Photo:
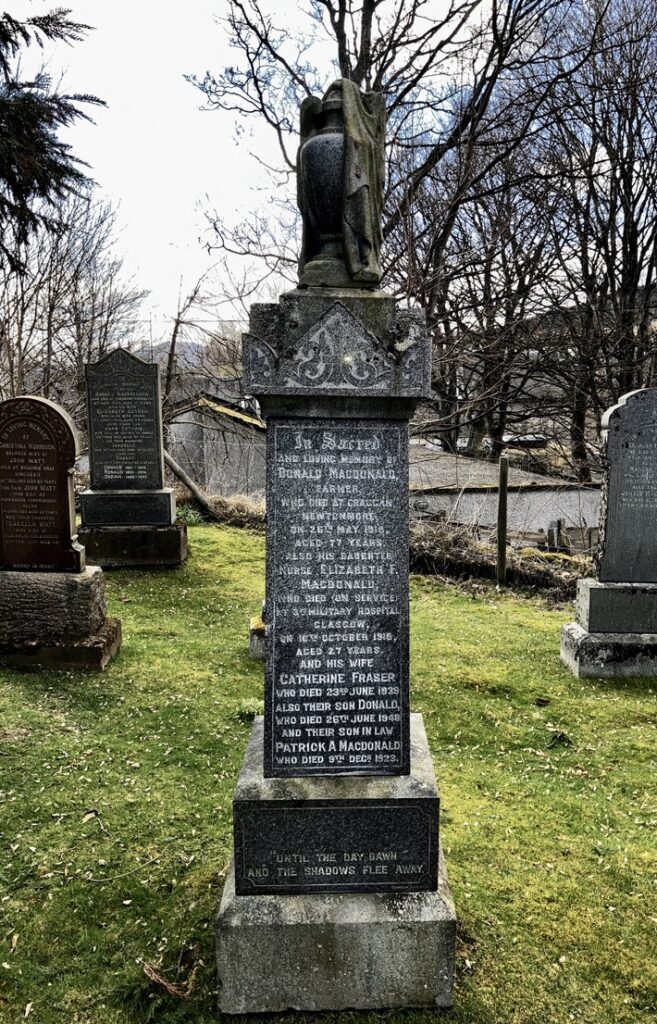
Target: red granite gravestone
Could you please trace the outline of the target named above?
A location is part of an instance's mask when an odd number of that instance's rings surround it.
[[[84,549],[77,543],[74,509],[73,471],[77,453],[76,435],[70,417],[58,406],[46,399],[35,397],[22,397],[0,402],[0,569],[10,570],[80,572],[84,567]]]

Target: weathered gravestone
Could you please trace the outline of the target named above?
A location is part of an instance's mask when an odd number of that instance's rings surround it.
[[[351,82],[337,82],[321,100],[304,102],[299,168],[304,233],[299,288],[282,296],[277,305],[254,305],[243,351],[246,391],[257,396],[267,423],[267,546],[265,620],[265,716],[255,721],[233,802],[235,849],[219,913],[217,940],[221,1011],[231,1012],[451,1005],[456,919],[438,843],[439,796],[421,716],[410,714],[408,622],[408,422],[418,400],[430,392],[430,348],[421,314],[396,309],[394,299],[378,289],[383,149],[382,97],[361,94]],[[362,190],[356,199],[351,191],[356,174]],[[371,141],[359,151],[354,138]]]
[[[119,620],[107,619],[101,568],[85,568],[85,549],[77,542],[74,512],[73,474],[77,451],[76,433],[67,414],[53,403],[42,398],[24,397],[0,402],[0,661],[22,667],[45,665],[102,669],[119,648],[121,637]]]
[[[68,416],[49,401],[36,398],[21,398],[1,403],[0,409],[0,568],[80,572],[84,567],[84,549],[77,543],[74,516],[73,470],[76,458],[76,443],[73,428]]]
[[[186,524],[176,522],[176,506],[173,489],[165,487],[159,365],[148,363],[119,347],[96,363],[85,366],[90,460],[90,488],[81,494],[82,527],[81,536],[90,560],[105,567],[125,565],[179,565],[187,555]]]
[[[561,657],[577,676],[620,677],[657,674],[657,388],[630,392],[605,414],[602,423],[606,444],[606,474],[601,512],[601,544],[598,556],[598,578],[578,581],[576,621],[562,628]]]

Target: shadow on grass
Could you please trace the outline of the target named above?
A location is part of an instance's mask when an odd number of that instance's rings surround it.
[[[0,684],[11,688],[13,692],[19,694],[28,706],[48,705],[53,710],[62,710],[62,700],[66,710],[73,712],[77,710],[105,715],[110,707],[116,707],[124,702],[126,680],[121,673],[112,675],[111,668],[102,673],[62,672],[35,669],[17,670],[0,669]]]
[[[647,697],[654,696],[657,692],[657,676],[636,676],[624,678],[609,678],[591,677],[581,678],[577,680],[584,688],[591,686],[593,690],[597,690],[603,693],[608,692],[618,692],[635,696],[643,696]]]

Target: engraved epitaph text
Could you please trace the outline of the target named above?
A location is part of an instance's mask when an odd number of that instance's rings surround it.
[[[657,517],[657,389],[646,389],[627,396],[608,414],[606,504],[603,545],[600,561],[599,577],[602,581],[631,582],[657,582],[657,533],[653,527]]]
[[[401,421],[270,419],[268,434],[268,504],[267,637],[265,767],[266,775],[291,776],[331,774],[403,774],[408,772],[408,557],[407,512],[408,497],[407,426]]]
[[[95,364],[86,367],[89,428],[91,485],[94,490],[113,489],[160,489],[164,484],[159,368],[156,364],[149,364],[121,349],[117,349]]]
[[[368,801],[339,803],[315,801],[309,805],[273,801],[254,815],[237,807],[235,817],[237,890],[245,895],[252,892],[375,891],[415,891],[435,889],[438,821],[437,808],[429,808],[426,801],[378,800],[374,809]]]
[[[78,571],[82,566],[83,551],[75,541],[73,482],[72,476],[76,455],[75,437],[69,417],[54,404],[43,399],[27,397],[0,402],[0,568],[39,571]]]

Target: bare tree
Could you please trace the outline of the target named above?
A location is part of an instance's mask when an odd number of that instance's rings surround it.
[[[145,294],[126,279],[121,259],[116,255],[116,215],[109,204],[89,197],[75,197],[59,209],[60,228],[55,232],[42,227],[22,246],[19,265],[13,268],[6,265],[0,270],[0,394],[4,397],[28,392],[60,397],[74,412],[80,404],[84,363],[95,360],[120,343],[132,341],[141,302]]]
[[[386,282],[398,296],[423,307],[434,343],[434,399],[424,427],[438,433],[453,450],[466,432],[473,450],[486,434],[494,457],[508,432],[549,415],[570,464],[582,482],[591,478],[595,436],[603,410],[627,390],[656,381],[655,278],[657,271],[657,27],[652,0],[501,0],[439,4],[426,0],[311,0],[303,33],[290,33],[267,0],[227,0],[226,24],[236,52],[235,65],[194,80],[209,105],[236,113],[243,137],[250,121],[267,125],[278,143],[280,160],[268,171],[277,190],[273,208],[234,223],[212,214],[213,243],[226,257],[264,268],[243,282],[241,295],[256,298],[271,274],[293,283],[296,276],[296,212],[291,199],[300,101],[338,74],[385,93],[388,112],[388,173],[384,217]]]
[[[462,348],[459,372],[459,391],[464,417],[471,433],[470,449],[475,451],[477,438],[487,437],[490,457],[496,462],[503,449],[505,434],[536,418],[535,403],[526,401],[527,395],[540,389],[540,375],[537,371],[537,338],[543,315],[552,307],[546,285],[554,275],[556,263],[552,244],[546,186],[531,180],[531,186],[519,184],[536,155],[536,149],[530,146],[496,166],[489,176],[489,191],[461,208],[447,255],[453,268],[450,292],[450,310]]]
[[[485,5],[479,0],[452,0],[447,6],[436,0],[311,0],[306,25],[297,36],[275,20],[274,5],[266,0],[228,0],[228,13],[222,21],[236,50],[236,63],[217,73],[207,71],[203,77],[188,76],[202,91],[209,107],[234,112],[240,136],[250,120],[268,125],[279,146],[280,163],[268,169],[273,185],[281,185],[272,216],[257,212],[233,225],[217,212],[209,215],[215,239],[210,244],[231,256],[251,260],[261,257],[271,272],[292,280],[297,261],[296,220],[290,179],[295,173],[298,108],[305,96],[323,89],[332,75],[349,78],[364,87],[383,91],[387,103],[389,168],[383,235],[392,242],[399,229],[412,218],[417,194],[452,152],[459,170],[441,224],[434,228],[436,263],[453,229],[456,214],[465,197],[497,162],[504,159],[521,144],[552,88],[587,56],[579,42],[573,44],[568,68],[552,63],[554,79],[524,73],[535,64],[545,65],[565,39],[555,28],[566,19],[575,0],[497,0]],[[515,81],[523,75],[523,111],[517,105],[517,89],[506,103],[499,100],[491,117],[492,102],[508,80]],[[502,125],[508,130],[504,146],[489,147],[491,138],[499,139]],[[489,148],[490,161],[481,158]]]
[[[657,270],[657,26],[652,0],[613,0],[603,6],[598,0],[590,5],[581,4],[568,29],[569,36],[597,40],[590,59],[569,81],[568,90],[554,92],[546,136],[550,149],[548,169],[554,193],[553,240],[561,271],[555,294],[562,314],[553,324],[554,376],[567,392],[572,460],[580,480],[591,479],[591,439],[596,437],[603,411],[627,391],[655,382],[655,277]]]

